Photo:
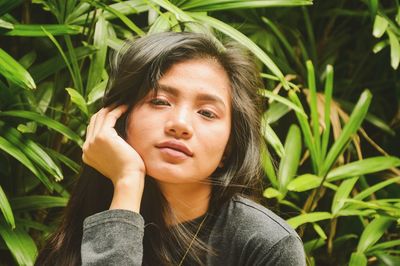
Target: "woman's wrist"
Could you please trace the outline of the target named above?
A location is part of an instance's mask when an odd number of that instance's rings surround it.
[[[114,184],[114,192],[112,201],[109,209],[123,209],[133,211],[139,213],[141,201],[143,193],[144,185],[144,176],[134,177],[122,178],[118,179]]]

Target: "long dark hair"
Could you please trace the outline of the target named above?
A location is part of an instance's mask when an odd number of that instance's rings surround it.
[[[261,144],[260,129],[261,103],[256,90],[263,86],[253,58],[245,49],[232,42],[221,43],[213,37],[202,34],[185,32],[181,33],[166,32],[151,35],[128,41],[119,52],[115,54],[111,63],[111,73],[109,83],[104,98],[104,106],[127,104],[132,108],[152,90],[156,89],[160,78],[173,64],[188,60],[202,58],[214,60],[224,68],[230,80],[232,100],[232,123],[231,132],[223,162],[224,166],[216,170],[208,180],[212,186],[212,193],[209,205],[209,212],[216,210],[237,193],[253,197],[260,195],[261,188],[260,179],[260,164],[259,157]],[[84,165],[80,176],[72,193],[58,229],[51,236],[37,258],[36,265],[79,265],[81,261],[80,251],[83,221],[86,217],[109,208],[113,193],[113,187],[111,182],[94,169]],[[177,264],[190,245],[187,261],[202,265],[201,255],[210,250],[199,238],[193,243],[194,234],[184,226],[166,226],[165,217],[173,216],[173,212],[153,179],[147,176],[141,208],[141,212],[146,224],[153,225],[145,227],[143,265],[164,265]],[[125,123],[129,111],[117,121],[116,129],[122,137],[126,138]],[[167,245],[171,242],[177,243],[173,251]]]

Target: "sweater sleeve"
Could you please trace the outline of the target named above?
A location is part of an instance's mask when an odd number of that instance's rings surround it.
[[[142,265],[143,249],[144,221],[141,215],[132,211],[117,209],[100,212],[88,217],[84,220],[83,227],[83,234],[81,246],[81,251],[82,265],[86,266],[103,265]]]
[[[289,234],[278,242],[273,246],[269,250],[269,251],[260,258],[259,262],[254,265],[289,266],[305,266],[306,264],[305,255],[303,246],[302,242],[297,235]]]

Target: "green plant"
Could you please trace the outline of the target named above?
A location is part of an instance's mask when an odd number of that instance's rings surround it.
[[[376,0],[318,1],[300,0],[253,1],[193,0],[67,1],[53,0],[5,0],[0,3],[0,207],[0,256],[6,264],[32,265],[43,238],[57,226],[56,218],[68,200],[71,186],[79,173],[81,149],[88,119],[97,109],[108,80],[107,54],[121,47],[123,39],[166,30],[209,31],[218,36],[232,38],[248,48],[259,61],[267,89],[258,91],[265,97],[269,107],[263,118],[263,133],[268,144],[263,151],[263,166],[268,178],[264,196],[276,199],[276,206],[283,214],[291,212],[288,222],[298,229],[304,241],[310,264],[338,264],[378,262],[389,264],[397,262],[399,242],[395,219],[399,219],[399,159],[388,154],[398,155],[395,136],[400,123],[397,115],[400,96],[400,84],[398,80],[400,11],[398,0],[391,3]],[[334,256],[338,250],[345,250],[345,256]],[[279,138],[287,134],[284,145]],[[275,170],[274,157],[280,162]]]

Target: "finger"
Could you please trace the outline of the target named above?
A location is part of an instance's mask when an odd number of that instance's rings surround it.
[[[100,130],[102,129],[105,117],[109,111],[109,109],[107,108],[101,108],[96,114],[96,116],[93,129],[93,137],[97,136]]]
[[[90,119],[89,126],[88,124],[86,135],[86,141],[89,141],[93,139],[94,133],[94,126],[96,118],[96,115],[98,114],[94,114]]]
[[[121,105],[115,108],[111,111],[104,117],[103,128],[113,128],[115,125],[119,117],[128,110],[128,106],[126,105]]]

